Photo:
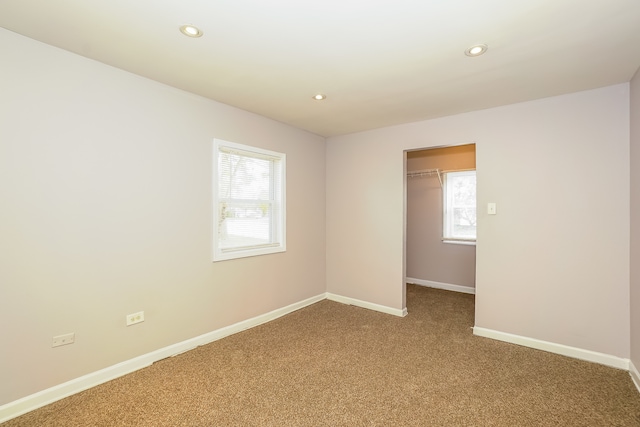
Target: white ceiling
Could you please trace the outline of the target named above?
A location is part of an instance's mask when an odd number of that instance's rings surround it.
[[[629,81],[640,66],[640,0],[337,0],[308,1],[295,0],[0,0],[0,27],[134,73],[325,136],[333,136],[593,88]],[[187,38],[178,31],[179,25],[194,23],[205,33],[200,39]],[[487,43],[489,51],[477,58],[466,57],[463,50],[476,43]],[[313,101],[312,96],[320,91],[328,96],[324,101]]]

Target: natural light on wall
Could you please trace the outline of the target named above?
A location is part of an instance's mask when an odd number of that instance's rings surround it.
[[[447,172],[443,174],[443,241],[453,243],[466,243],[471,244],[475,242],[476,238],[476,170],[469,170],[467,171]]]
[[[284,154],[221,140],[214,139],[214,174],[213,178],[214,198],[214,215],[213,260],[218,261],[285,251],[285,158]]]

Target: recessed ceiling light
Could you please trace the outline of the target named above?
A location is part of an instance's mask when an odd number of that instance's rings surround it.
[[[486,44],[480,44],[472,46],[471,47],[466,50],[465,49],[465,54],[472,57],[479,56],[483,54],[487,51],[488,47]]]
[[[326,99],[326,95],[322,94],[316,94],[313,98],[313,99],[318,100],[322,100]]]
[[[203,33],[200,29],[195,26],[191,25],[184,25],[180,27],[180,31],[186,36],[195,38],[200,37],[204,34]]]

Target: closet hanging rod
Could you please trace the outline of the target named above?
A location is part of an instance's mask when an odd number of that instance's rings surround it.
[[[408,178],[413,178],[417,177],[428,176],[437,175],[441,186],[443,185],[441,175],[442,171],[441,170],[436,168],[437,169],[426,169],[408,172],[407,175]]]
[[[452,172],[456,172],[475,171],[475,169],[469,169],[447,170],[443,170],[435,168],[433,169],[426,169],[407,172],[407,177],[410,178],[429,176],[437,175],[440,183],[441,187],[443,187],[442,174]]]
[[[407,172],[407,177],[411,177],[430,176],[438,173],[442,174],[454,172],[458,172],[475,171],[475,168],[468,168],[464,169],[454,169],[450,170],[434,169],[427,169],[411,171]]]
[[[418,176],[430,176],[434,174],[441,173],[440,169],[422,169],[424,170],[419,170],[411,171],[407,172],[407,176],[413,176],[411,177]]]

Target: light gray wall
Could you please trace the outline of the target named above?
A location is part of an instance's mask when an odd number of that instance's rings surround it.
[[[0,405],[129,359],[271,311],[325,292],[325,194],[324,139],[279,123],[175,89],[57,49],[0,29],[0,263]],[[212,141],[214,137],[282,152],[287,154],[287,253],[211,263],[212,203]],[[76,344],[51,349],[52,336],[75,331]],[[127,329],[125,314],[145,311],[145,322]]]
[[[407,178],[406,239],[406,275],[409,282],[413,279],[418,279],[416,283],[425,284],[423,281],[470,287],[475,287],[476,250],[474,245],[466,245],[446,243],[442,241],[443,192],[438,176]],[[475,147],[472,143],[460,146],[407,152],[407,172],[427,169],[456,170],[475,169]]]
[[[625,358],[629,358],[629,210],[629,83],[604,88],[437,119],[331,138],[327,142],[327,252],[327,288],[329,292],[399,309],[405,306],[403,276],[404,150],[475,142],[478,177],[478,223],[476,283],[476,326],[484,328]],[[497,203],[497,216],[487,216],[484,208],[489,201]]]
[[[631,82],[631,104],[630,108],[631,132],[631,226],[631,305],[631,361],[636,371],[640,368],[640,69]]]

